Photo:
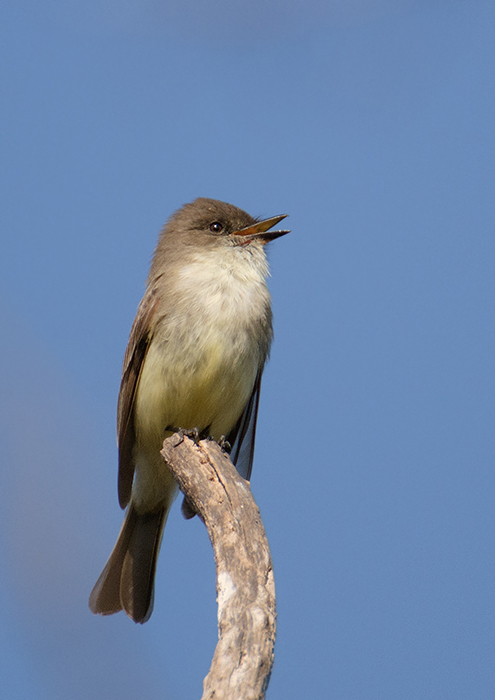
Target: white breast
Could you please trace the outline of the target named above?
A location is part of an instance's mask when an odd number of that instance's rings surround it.
[[[178,277],[178,284],[182,289],[184,299],[206,314],[213,324],[243,326],[251,324],[266,314],[266,307],[271,302],[266,285],[268,267],[264,251],[256,247],[230,246],[219,256],[217,250],[203,251],[195,256],[181,268]]]

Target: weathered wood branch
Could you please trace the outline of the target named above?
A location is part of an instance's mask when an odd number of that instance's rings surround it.
[[[202,700],[263,700],[273,664],[276,623],[275,590],[271,557],[259,510],[254,501],[249,485],[238,473],[227,455],[214,441],[204,440],[198,443],[177,433],[164,441],[162,454],[187,499],[205,523],[213,547],[216,566],[219,638],[208,675],[204,679]]]

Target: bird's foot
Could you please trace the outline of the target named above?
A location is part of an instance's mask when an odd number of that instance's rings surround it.
[[[229,454],[231,453],[231,449],[232,449],[231,445],[223,434],[218,442],[218,443],[221,449]]]
[[[179,444],[183,443],[184,437],[190,437],[194,442],[199,443],[201,437],[198,428],[189,429],[179,428],[174,428],[174,432],[175,432],[181,437]]]
[[[231,450],[231,446],[229,442],[227,441],[225,436],[223,434],[221,437],[217,442],[213,436],[209,435],[206,438],[206,440],[215,442],[219,445],[221,449],[229,454],[230,454]]]

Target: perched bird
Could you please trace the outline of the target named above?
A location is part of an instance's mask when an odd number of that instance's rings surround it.
[[[118,540],[90,596],[90,609],[95,613],[112,614],[122,610],[136,622],[144,623],[149,619],[153,607],[155,570],[164,527],[172,503],[177,493],[177,485],[160,453],[164,439],[179,429],[198,431],[199,436],[228,441],[231,446],[231,458],[242,476],[249,480],[252,466],[256,423],[262,373],[272,339],[272,317],[269,293],[265,282],[269,272],[264,245],[289,231],[270,231],[285,215],[259,221],[240,209],[217,200],[199,198],[176,211],[163,228],[154,254],[144,296],[137,311],[124,358],[117,419],[119,458],[118,494],[121,507],[127,509]],[[186,501],[183,507],[186,517],[192,515]]]

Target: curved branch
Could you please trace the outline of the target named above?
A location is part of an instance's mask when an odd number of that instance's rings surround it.
[[[204,681],[202,700],[263,700],[273,664],[276,623],[275,591],[271,555],[259,511],[252,496],[249,485],[238,473],[227,455],[215,441],[205,440],[198,443],[177,433],[164,441],[161,453],[177,481],[189,504],[199,515],[205,524],[213,547],[216,565],[219,638],[209,672]]]

